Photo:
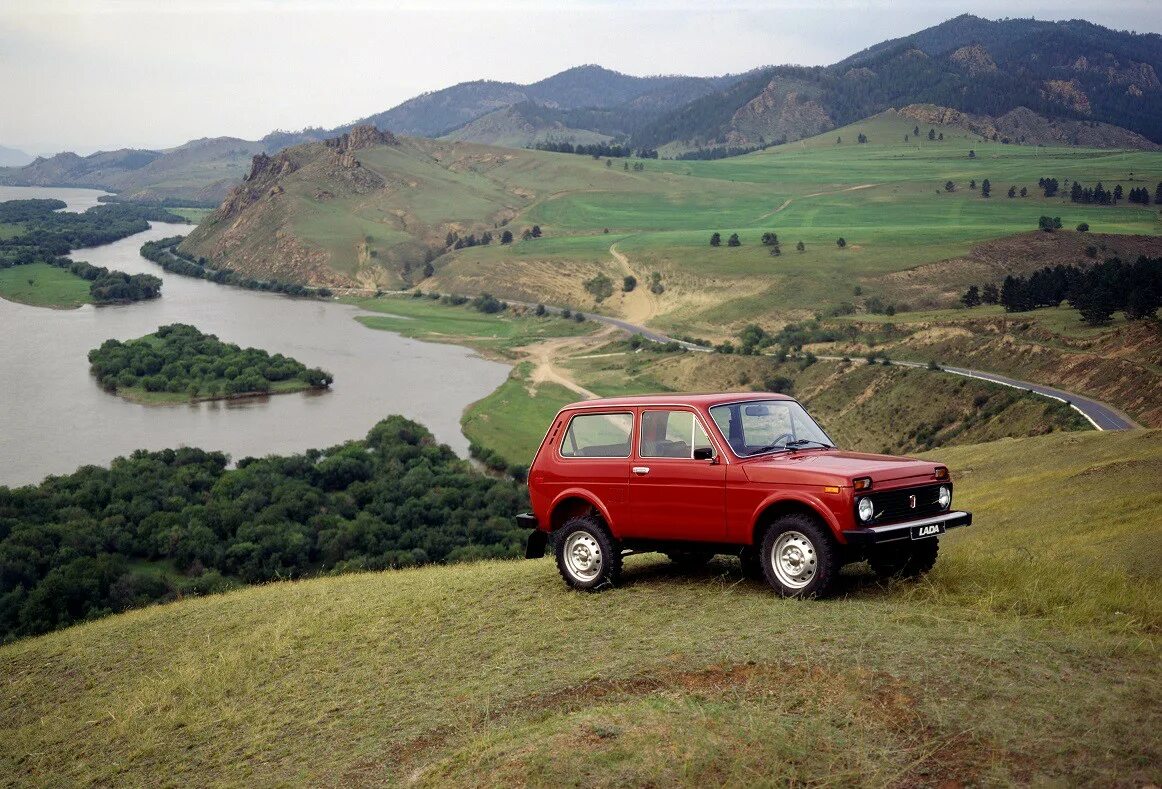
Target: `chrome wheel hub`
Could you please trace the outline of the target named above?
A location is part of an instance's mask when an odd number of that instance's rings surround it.
[[[603,558],[600,546],[594,536],[587,532],[582,531],[569,535],[564,548],[564,555],[566,566],[571,575],[579,581],[590,581],[597,577],[602,568]]]
[[[785,587],[799,589],[808,585],[814,577],[817,569],[817,559],[815,547],[808,537],[797,531],[789,531],[779,536],[772,549],[771,562],[776,577]]]

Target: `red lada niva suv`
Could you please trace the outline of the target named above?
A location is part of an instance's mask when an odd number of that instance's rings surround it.
[[[865,559],[882,576],[918,576],[928,571],[936,560],[940,535],[948,529],[971,524],[971,513],[951,509],[953,488],[947,467],[930,461],[840,450],[795,399],[775,393],[658,395],[598,399],[566,405],[554,418],[531,465],[528,483],[533,512],[517,516],[518,524],[532,529],[525,554],[530,558],[542,557],[551,541],[561,576],[571,587],[592,590],[616,583],[626,554],[659,550],[681,565],[701,565],[717,554],[739,555],[748,574],[763,577],[784,596],[823,596],[829,591],[842,565]]]

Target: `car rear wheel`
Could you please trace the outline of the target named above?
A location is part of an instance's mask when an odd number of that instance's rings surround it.
[[[622,561],[620,546],[613,540],[604,526],[595,518],[584,516],[571,519],[554,535],[555,553],[559,572],[567,584],[574,588],[591,591],[615,584],[620,576]]]
[[[767,582],[784,597],[824,597],[830,590],[839,569],[836,546],[828,531],[812,517],[804,514],[789,514],[776,519],[765,532],[758,558]]]
[[[872,552],[868,558],[869,564],[875,573],[882,578],[917,578],[929,572],[933,567],[937,559],[940,540],[936,537],[929,538],[909,543],[903,547],[884,546]]]

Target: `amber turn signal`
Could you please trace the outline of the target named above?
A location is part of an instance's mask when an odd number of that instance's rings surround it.
[[[853,480],[853,488],[857,491],[861,491],[870,490],[872,486],[872,481],[870,477],[865,477],[861,478],[857,478]]]
[[[945,467],[937,467],[935,471],[935,480],[947,480],[949,477],[949,470]]]
[[[824,486],[824,492],[830,494],[838,494],[840,491],[840,487],[836,486]]]

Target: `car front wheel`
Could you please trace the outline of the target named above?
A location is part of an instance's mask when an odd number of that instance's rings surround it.
[[[591,591],[616,584],[621,572],[621,550],[602,524],[594,518],[586,516],[570,519],[554,536],[556,561],[561,575],[567,584],[573,588]]]
[[[802,514],[789,514],[776,519],[765,532],[758,558],[767,582],[782,595],[788,597],[823,597],[829,592],[839,569],[836,547],[828,531],[813,518]]]

